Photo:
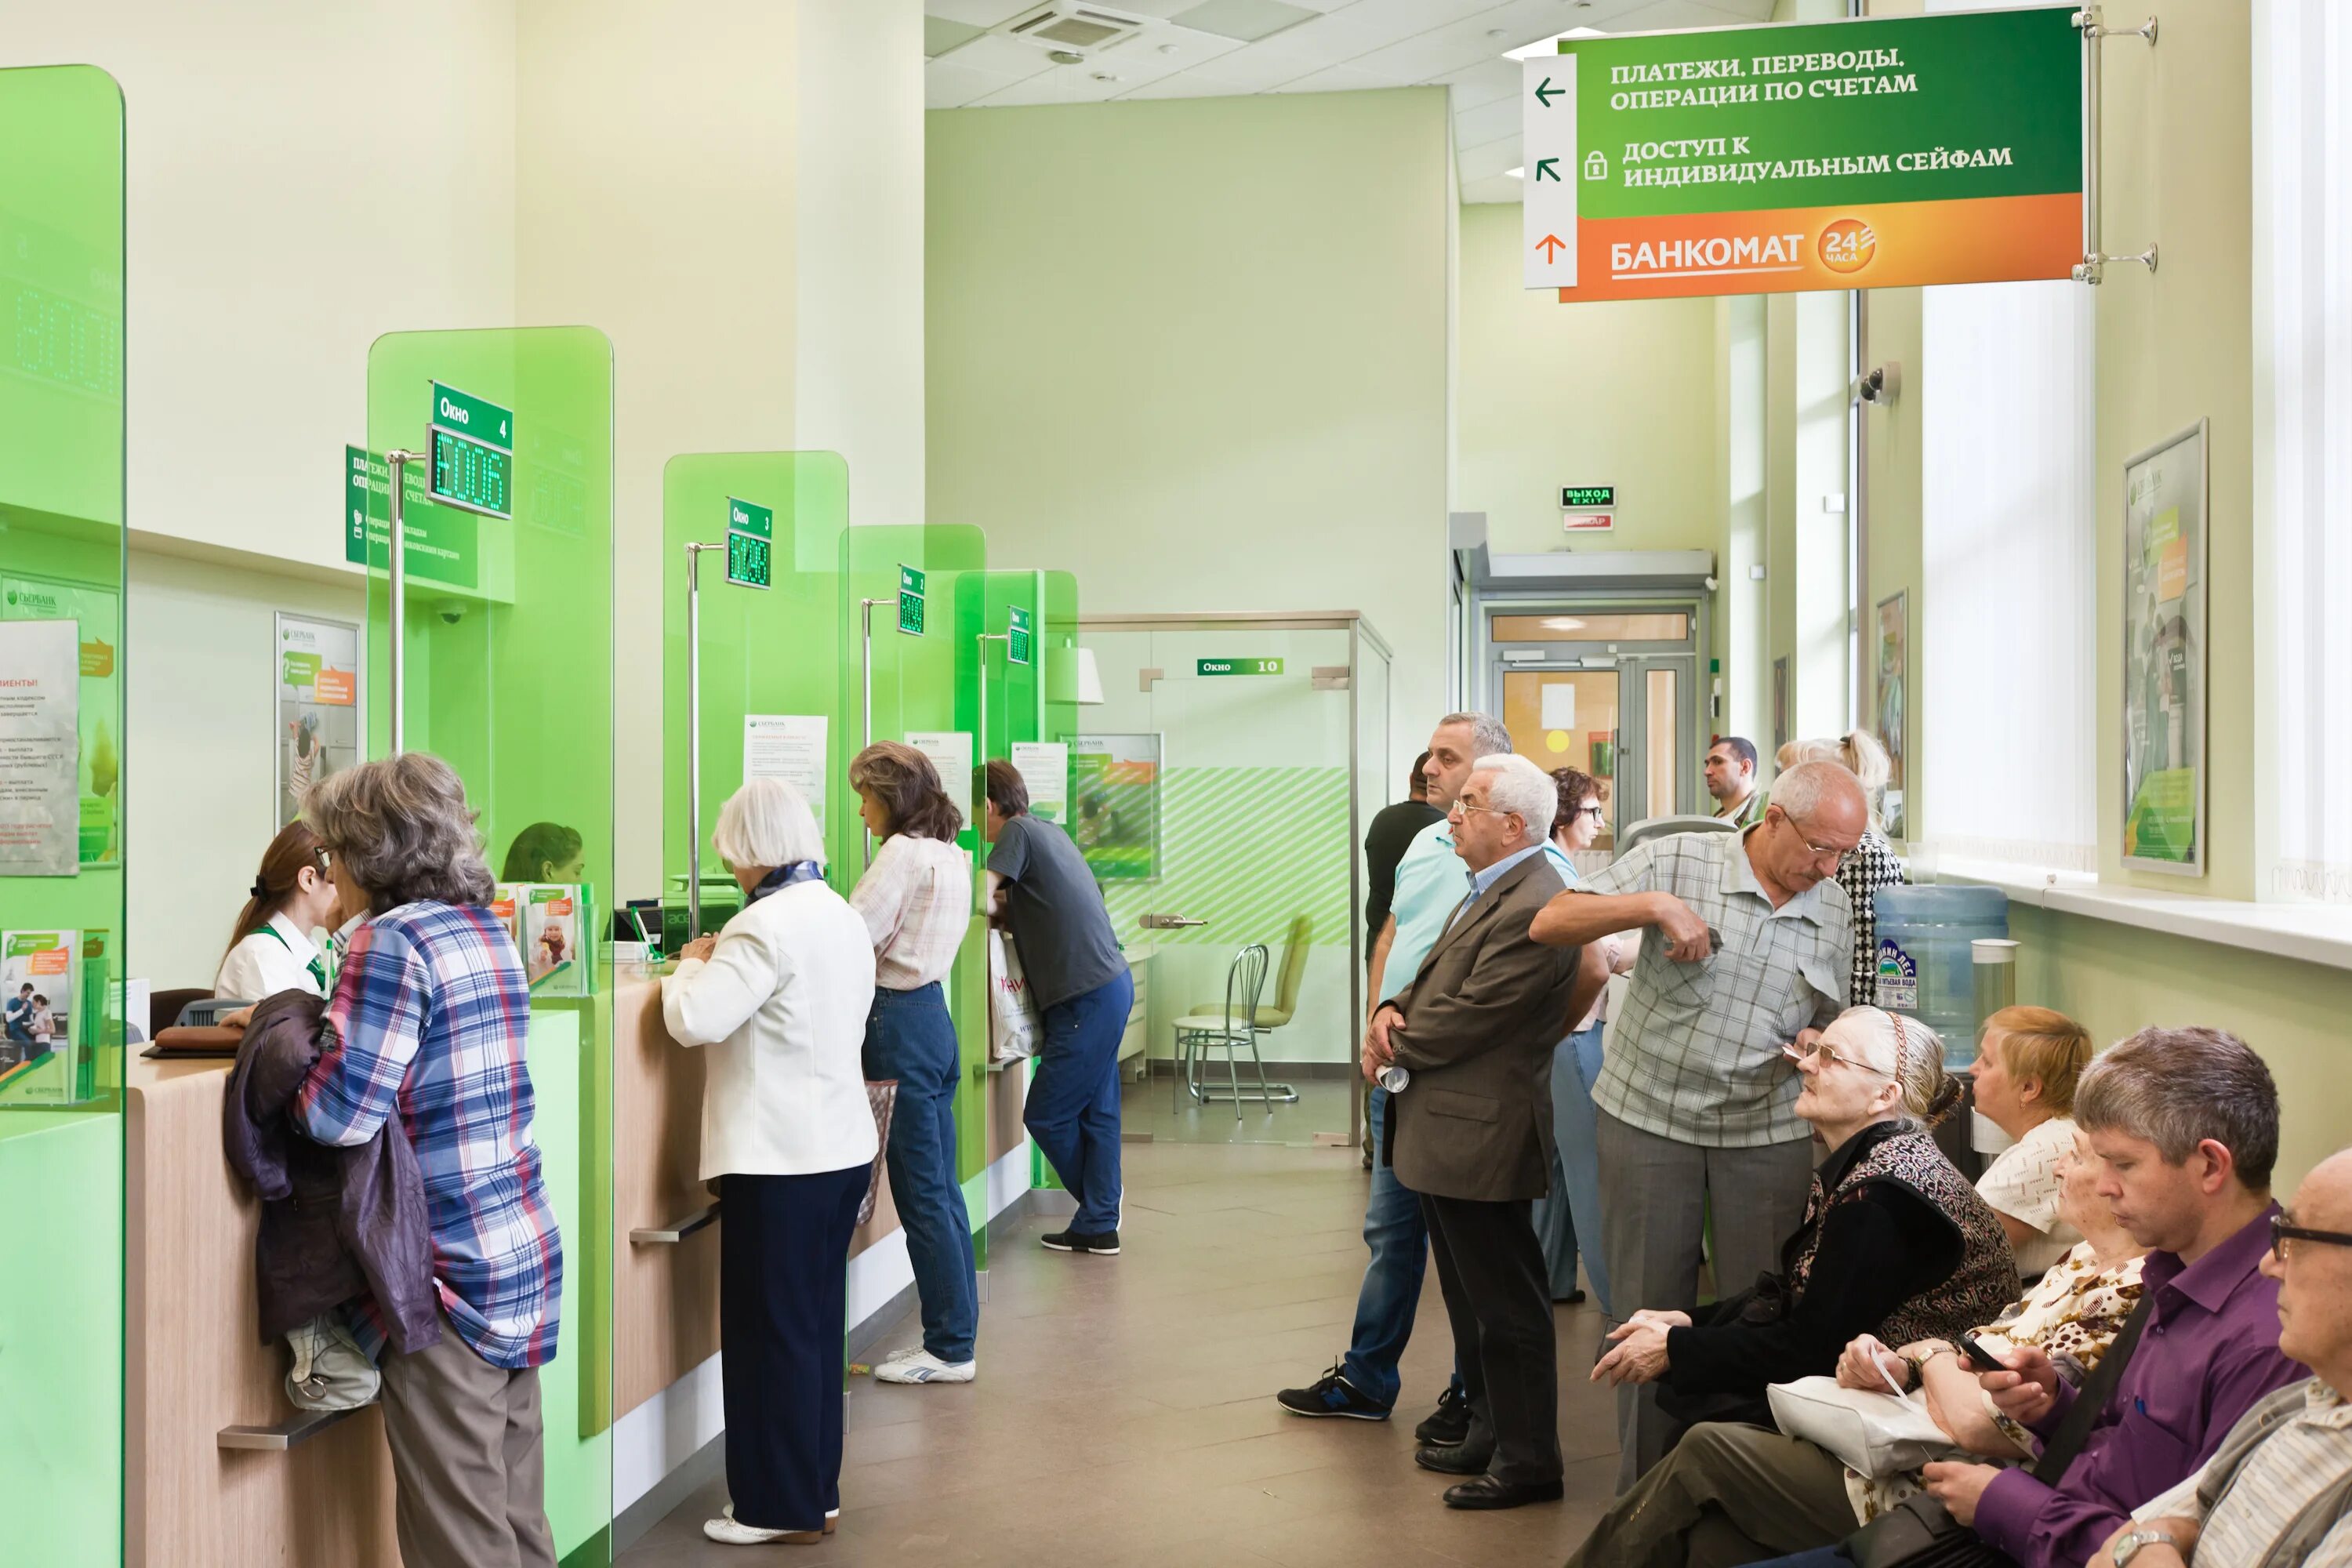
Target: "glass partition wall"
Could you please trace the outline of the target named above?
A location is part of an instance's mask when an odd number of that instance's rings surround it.
[[[6,802],[0,808],[0,975],[7,1000],[0,1044],[0,1431],[12,1438],[0,1475],[0,1520],[10,1562],[64,1564],[119,1562],[122,1552],[124,1306],[122,939],[125,928],[123,687],[123,104],[115,82],[95,68],[0,69],[0,733],[5,733]]]
[[[533,1130],[565,1249],[558,1357],[541,1371],[547,1510],[566,1568],[609,1563],[612,1511],[612,979],[604,954],[614,869],[613,363],[609,340],[591,328],[399,332],[377,340],[368,358],[368,445],[377,462],[395,449],[427,455],[406,468],[403,495],[405,581],[396,662],[387,568],[389,488],[370,499],[368,668],[370,755],[390,754],[396,701],[404,749],[437,753],[461,774],[494,870],[514,891],[532,991],[528,1059],[537,1107]],[[434,503],[436,489],[452,489],[485,510]],[[457,445],[432,427],[466,429],[473,439]]]

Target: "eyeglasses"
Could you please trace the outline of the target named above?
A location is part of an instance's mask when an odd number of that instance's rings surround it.
[[[2307,1228],[2292,1225],[2284,1215],[2273,1215],[2270,1223],[2272,1253],[2282,1265],[2288,1260],[2290,1241],[2302,1241],[2321,1245],[2352,1247],[2352,1233]]]
[[[1508,811],[1482,805],[1467,803],[1457,797],[1448,813],[1448,817],[1463,817],[1471,813],[1481,812],[1496,815],[1509,816],[1514,814]]]
[[[1597,820],[1605,819],[1605,809],[1596,803],[1579,806],[1570,813],[1571,816],[1589,816]]]
[[[1841,869],[1855,851],[1855,847],[1839,848],[1813,844],[1806,836],[1806,832],[1792,816],[1783,813],[1780,819],[1796,834],[1811,857],[1817,860],[1827,858],[1832,859]]]
[[[1792,1063],[1821,1062],[1848,1066],[1863,1071],[1899,1081],[1899,1075],[1870,1065],[1843,1055],[1828,1045],[1825,1039],[1817,1039],[1811,1047],[1805,1047],[1793,1042],[1782,1045],[1781,1055]]]

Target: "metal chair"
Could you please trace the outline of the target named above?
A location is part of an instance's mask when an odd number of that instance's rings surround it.
[[[1223,1007],[1220,1012],[1196,1014],[1175,1021],[1178,1083],[1200,1105],[1229,1100],[1235,1107],[1236,1120],[1242,1120],[1241,1104],[1245,1096],[1239,1079],[1235,1053],[1243,1048],[1250,1051],[1259,1084],[1255,1092],[1269,1113],[1276,1100],[1290,1104],[1297,1100],[1297,1091],[1291,1085],[1268,1082],[1256,1045],[1258,1008],[1271,959],[1266,946],[1255,943],[1239,949],[1229,968]],[[1227,1059],[1229,1088],[1223,1091],[1213,1090],[1202,1082],[1199,1060],[1202,1053],[1223,1049]],[[1171,1113],[1181,1105],[1171,1087]]]

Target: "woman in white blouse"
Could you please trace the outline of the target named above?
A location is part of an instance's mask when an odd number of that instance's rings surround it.
[[[324,998],[329,978],[325,958],[310,933],[333,927],[337,899],[327,852],[310,827],[299,820],[283,827],[268,845],[215,981],[215,996],[257,1003],[282,991],[298,990]]]
[[[2061,1164],[2074,1151],[2075,1126],[2071,1117],[2076,1081],[2093,1056],[2089,1031],[2063,1014],[2042,1007],[2013,1006],[1994,1012],[1985,1022],[1980,1053],[1973,1068],[1975,1108],[2014,1142],[1995,1157],[1978,1184],[1978,1190],[2007,1230],[2021,1277],[2031,1280],[2058,1262],[2083,1237],[2060,1213]]]
[[[823,879],[822,838],[805,801],[791,785],[772,778],[751,780],[722,806],[711,841],[748,900],[717,936],[689,941],[662,988],[665,1026],[681,1045],[709,1047],[699,1174],[719,1181],[721,1199],[720,1318],[729,1510],[704,1525],[707,1537],[727,1544],[818,1542],[838,1509],[843,1421],[839,1363],[848,1247],[878,1142],[859,1060],[876,965],[865,922]]]
[[[971,1382],[974,1376],[978,1309],[973,1244],[957,1169],[956,1092],[961,1078],[958,1042],[942,988],[972,918],[972,876],[969,859],[954,840],[964,820],[925,754],[901,742],[877,742],[860,751],[849,768],[863,819],[881,845],[850,900],[868,928],[876,956],[877,987],[866,1024],[864,1066],[867,1078],[898,1081],[887,1157],[891,1193],[905,1231],[921,1310],[923,1342],[896,1352],[875,1367],[877,1382],[906,1384]]]

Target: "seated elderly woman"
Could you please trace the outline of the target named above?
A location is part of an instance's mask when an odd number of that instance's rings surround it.
[[[1811,1443],[1754,1426],[1706,1425],[1695,1428],[1655,1475],[1670,1478],[1645,1489],[1652,1503],[1636,1529],[1614,1537],[1622,1561],[1687,1565],[1744,1563],[1832,1545],[1923,1486],[1919,1474],[1862,1477]],[[2061,1162],[2060,1215],[2086,1238],[1974,1337],[1996,1356],[2026,1345],[2043,1351],[2077,1386],[2109,1350],[2139,1298],[2144,1249],[2136,1245],[2097,1190],[2098,1167],[2079,1133],[2076,1145]],[[1847,1347],[1835,1377],[1845,1387],[1885,1393],[1891,1385],[1924,1392],[1929,1413],[1958,1451],[2017,1463],[2038,1451],[2034,1436],[1999,1412],[1950,1340],[1931,1337],[1892,1350],[1878,1335],[1863,1335]]]
[[[2012,1255],[1999,1219],[1937,1146],[1928,1129],[1959,1105],[1961,1085],[1944,1072],[1940,1040],[1922,1025],[1870,1006],[1848,1009],[1796,1061],[1804,1084],[1795,1107],[1831,1152],[1817,1169],[1803,1224],[1782,1246],[1783,1270],[1694,1318],[1681,1312],[1638,1311],[1609,1337],[1616,1342],[1593,1369],[1595,1381],[1661,1383],[1661,1406],[1685,1421],[1735,1424],[1700,1426],[1605,1514],[1570,1566],[1684,1560],[1658,1536],[1675,1512],[1658,1500],[1678,1496],[1695,1459],[1718,1447],[1702,1435],[1754,1428],[1771,1438],[1768,1385],[1832,1372],[1846,1346],[1864,1333],[1897,1344],[1956,1336],[1999,1315],[2017,1289]],[[1717,1540],[1696,1561],[1737,1563],[1773,1554],[1724,1555],[1737,1544]],[[1712,1512],[1699,1526],[1717,1537],[1731,1528]]]
[[[709,1050],[699,1175],[719,1182],[721,1199],[719,1308],[729,1508],[704,1525],[707,1537],[725,1544],[815,1543],[835,1528],[843,1445],[841,1359],[848,1249],[879,1142],[860,1063],[877,974],[875,951],[865,920],[823,879],[823,841],[808,805],[793,786],[770,777],[750,780],[722,806],[711,841],[747,898],[718,935],[689,941],[662,987],[665,1024],[677,1041]]]

